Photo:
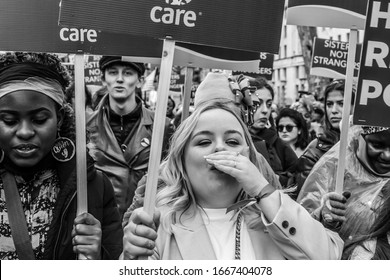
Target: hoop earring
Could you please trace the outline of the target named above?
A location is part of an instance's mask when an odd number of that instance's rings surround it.
[[[4,159],[5,155],[4,151],[2,151],[4,150],[0,148],[0,163],[2,163]]]
[[[55,141],[51,151],[52,154],[55,159],[60,162],[67,162],[71,160],[74,157],[75,153],[75,145],[72,140],[68,139],[70,138],[62,137],[60,135],[60,130],[58,130],[58,137]]]

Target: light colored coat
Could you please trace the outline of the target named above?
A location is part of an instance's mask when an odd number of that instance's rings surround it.
[[[343,247],[343,242],[337,233],[331,231],[324,228],[323,225],[311,217],[309,213],[301,206],[286,195],[280,192],[282,204],[274,220],[270,224],[262,214],[262,222],[254,229],[249,229],[249,234],[255,253],[256,259],[263,259],[268,260],[277,259],[340,259]],[[155,254],[150,258],[154,259],[201,260],[216,259],[208,233],[200,213],[198,212],[193,215],[187,211],[181,217],[181,224],[179,223],[172,225],[172,233],[168,232],[160,225],[156,242]],[[164,215],[164,209],[160,209],[162,212],[162,218]],[[182,213],[177,213],[178,219]]]

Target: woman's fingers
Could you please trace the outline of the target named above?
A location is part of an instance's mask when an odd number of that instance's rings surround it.
[[[157,230],[159,222],[160,216],[160,212],[156,211],[153,215],[153,217],[139,208],[134,211],[131,216],[128,224],[124,230],[123,246],[124,250],[124,259],[134,259],[140,256],[149,256],[153,254],[155,245],[155,241],[157,238]]]
[[[157,230],[157,228],[154,222],[153,217],[144,211],[140,208],[139,208],[135,210],[134,211],[131,216],[130,220],[135,224],[142,224],[150,227],[156,230]]]

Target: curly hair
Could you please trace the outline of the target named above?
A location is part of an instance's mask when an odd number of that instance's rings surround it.
[[[33,63],[40,64],[47,67],[59,75],[59,79],[57,79],[64,91],[69,86],[71,79],[68,71],[59,58],[56,54],[44,53],[20,52],[7,52],[7,53],[0,55],[0,69],[14,64],[21,63]]]
[[[35,63],[47,67],[56,73],[58,77],[57,81],[59,82],[64,92],[69,85],[71,80],[71,78],[67,69],[61,62],[59,58],[56,54],[44,53],[22,52],[7,52],[0,55],[0,69],[16,64],[27,63]],[[57,113],[63,113],[63,120],[62,124],[60,128],[61,136],[66,137],[75,142],[75,119],[74,112],[72,108],[69,104],[65,103],[61,108],[57,103]]]
[[[266,78],[259,76],[254,79],[250,79],[249,82],[250,86],[256,88],[256,90],[264,88],[269,90],[271,94],[272,98],[273,99],[275,95],[274,89],[273,88],[268,82]]]

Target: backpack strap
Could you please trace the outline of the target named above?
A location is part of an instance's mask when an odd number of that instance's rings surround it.
[[[24,214],[22,205],[21,200],[14,176],[10,172],[5,172],[1,174],[4,187],[4,190],[8,212],[8,216],[9,222],[11,229],[12,236],[15,246],[16,251],[20,260],[34,260],[35,258],[30,237],[28,232],[26,218]]]

